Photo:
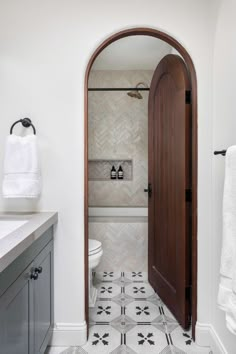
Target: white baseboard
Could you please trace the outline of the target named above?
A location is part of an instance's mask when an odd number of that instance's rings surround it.
[[[206,346],[210,347],[214,354],[228,354],[223,344],[213,326],[210,324],[201,323],[197,322],[196,327],[196,344],[200,346],[206,347]]]
[[[56,323],[53,330],[52,338],[50,344],[50,346],[66,347],[73,346],[82,346],[86,343],[87,339],[87,326],[85,321],[81,323]]]

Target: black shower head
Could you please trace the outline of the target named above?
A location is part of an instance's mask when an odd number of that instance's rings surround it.
[[[135,86],[136,90],[129,91],[127,94],[129,96],[133,98],[141,99],[143,98],[141,94],[138,89],[139,86],[142,85],[146,88],[149,86],[144,82],[140,82]]]
[[[134,91],[130,91],[126,94],[129,96],[133,98],[142,99],[143,98],[139,91],[137,90],[138,91],[132,90]]]

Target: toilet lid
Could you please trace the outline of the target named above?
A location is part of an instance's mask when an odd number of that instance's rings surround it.
[[[89,239],[89,255],[90,255],[100,252],[102,248],[102,246],[101,242],[93,239]]]

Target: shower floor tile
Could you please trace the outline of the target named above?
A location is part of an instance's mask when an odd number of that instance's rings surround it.
[[[199,347],[193,342],[190,331],[184,331],[180,326],[173,315],[154,291],[148,282],[146,273],[142,272],[123,272],[119,273],[106,271],[108,272],[94,273],[94,283],[98,290],[98,297],[94,308],[90,308],[89,312],[90,318],[89,339],[85,346],[81,347],[58,348],[52,347],[47,350],[47,354],[141,354],[204,354],[212,354],[210,348],[205,348]]]

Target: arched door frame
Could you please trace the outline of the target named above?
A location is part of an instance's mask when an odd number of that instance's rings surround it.
[[[122,38],[130,36],[142,35],[151,36],[165,41],[177,50],[183,58],[188,69],[192,88],[192,143],[192,248],[192,325],[193,337],[195,340],[195,327],[197,319],[197,166],[197,152],[198,148],[197,141],[197,81],[195,68],[192,59],[186,50],[176,39],[161,31],[150,28],[133,28],[121,31],[112,35],[102,42],[92,55],[87,66],[85,77],[84,94],[84,166],[84,245],[85,270],[84,274],[85,294],[85,318],[88,326],[88,242],[88,82],[90,71],[95,60],[100,53],[108,46],[112,43]]]

